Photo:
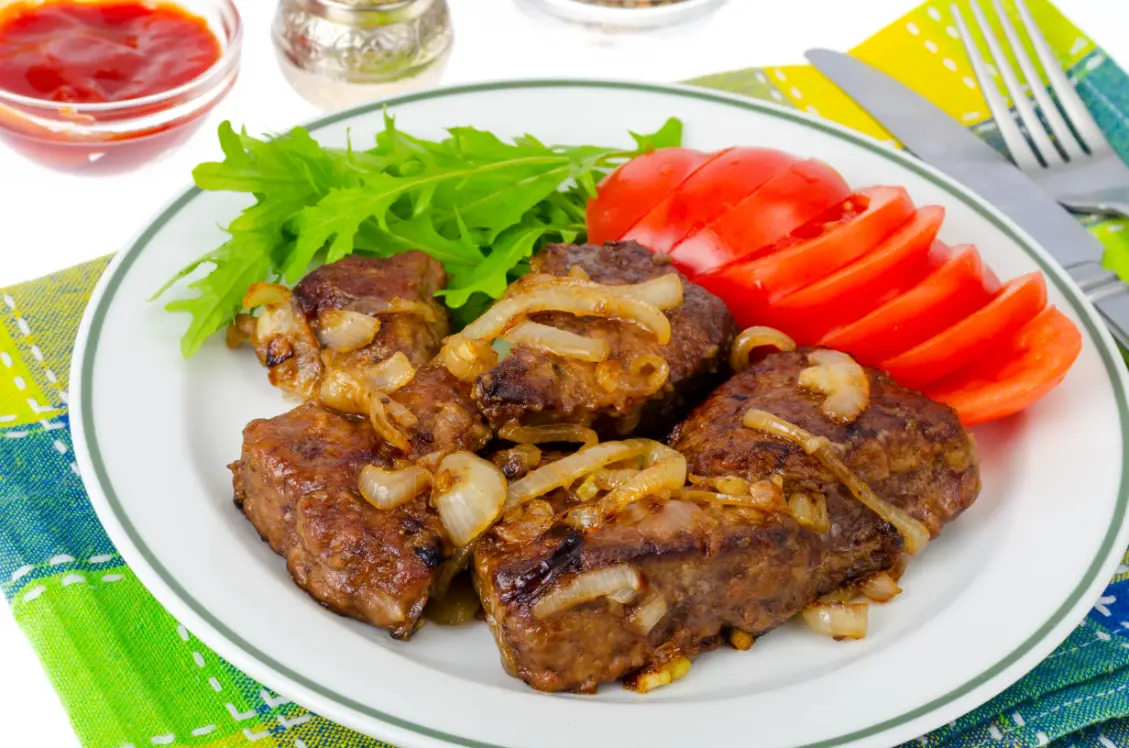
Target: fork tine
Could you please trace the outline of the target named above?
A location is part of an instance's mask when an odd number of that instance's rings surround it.
[[[970,0],[970,6],[998,70],[1005,89],[1011,97],[1018,120],[1026,130],[1037,155],[1041,155],[1044,163],[1050,165],[1062,162],[1062,157],[1054,147],[1035,112],[1027,95],[980,5],[979,0]]]
[[[1050,87],[1061,104],[1067,118],[1092,154],[1105,151],[1113,151],[1111,146],[1063,70],[1048,43],[1023,0],[1014,0],[1021,19],[1032,42],[1038,57],[1047,75]]]
[[[1070,159],[1082,158],[1086,156],[1048,93],[1039,75],[1000,0],[993,0],[994,9],[1010,46],[1044,118],[1055,136],[1057,143]]]
[[[998,129],[1016,165],[1025,170],[1037,170],[1042,168],[1030,145],[1019,129],[995,83],[987,71],[986,65],[959,8],[955,3],[949,7],[959,34],[963,41],[975,74]],[[973,2],[971,6],[982,28],[987,26],[977,5]],[[1003,70],[998,58],[995,66]],[[990,32],[984,35],[988,39],[993,39]]]

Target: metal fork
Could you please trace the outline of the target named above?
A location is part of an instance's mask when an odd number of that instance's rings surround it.
[[[1014,118],[1000,92],[958,7],[953,3],[951,12],[980,86],[1001,135],[1015,164],[1049,194],[1066,207],[1077,212],[1129,216],[1129,169],[1113,149],[1060,66],[1052,50],[1023,0],[1014,0],[1024,27],[1048,80],[1048,92],[1000,0],[992,0],[995,12],[1033,98],[1029,97],[1011,65],[977,0],[970,0],[971,9],[1003,84],[1015,107]]]

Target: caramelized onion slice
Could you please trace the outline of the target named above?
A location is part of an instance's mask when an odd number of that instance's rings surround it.
[[[897,529],[903,538],[906,552],[912,555],[921,551],[930,540],[929,531],[924,525],[903,510],[885,501],[876,495],[866,482],[859,478],[835,453],[830,442],[765,411],[750,409],[743,418],[743,423],[746,427],[761,431],[793,442],[815,457],[863,504]]]
[[[696,487],[701,487],[705,489],[714,489],[719,493],[734,496],[741,496],[749,494],[749,482],[737,476],[705,476],[689,474],[688,479],[690,484]]]
[[[628,630],[641,636],[647,636],[666,615],[668,611],[668,606],[664,596],[657,589],[652,589],[639,604],[629,611],[625,619],[624,625]]]
[[[669,342],[671,333],[670,322],[662,311],[653,305],[607,290],[611,287],[594,284],[590,287],[574,285],[539,284],[498,301],[477,320],[465,328],[461,334],[468,339],[490,341],[504,334],[518,318],[540,312],[555,311],[582,316],[593,316],[620,319],[637,323],[655,335],[658,342],[664,345]],[[573,284],[584,283],[573,279],[562,278]]]
[[[902,592],[893,576],[885,571],[869,576],[859,584],[859,591],[869,599],[876,602],[887,602]]]
[[[342,353],[352,352],[370,344],[380,330],[381,324],[379,319],[359,312],[337,309],[327,309],[318,316],[317,325],[317,337],[322,344],[334,351]]]
[[[839,640],[846,639],[860,639],[866,636],[868,623],[868,605],[864,603],[817,603],[804,608],[802,615],[805,622],[816,632]]]
[[[273,307],[288,304],[291,298],[291,292],[287,287],[277,284],[262,282],[257,282],[250,285],[242,300],[242,308],[247,309],[253,309],[260,306]]]
[[[335,410],[345,413],[361,414],[365,412],[366,396],[359,382],[351,375],[340,369],[330,369],[322,378],[319,388],[318,395],[322,403]]]
[[[837,423],[852,423],[869,405],[869,380],[864,369],[847,354],[837,351],[822,349],[814,351],[808,355],[809,367],[800,372],[798,382],[801,387],[827,396],[820,409],[825,416]]]
[[[358,488],[362,496],[377,509],[391,510],[411,500],[430,487],[432,483],[431,473],[419,467],[409,467],[399,470],[387,470],[375,465],[366,465],[361,472],[358,483]]]
[[[541,597],[533,606],[532,611],[535,618],[543,620],[557,613],[602,597],[636,592],[642,588],[642,576],[638,570],[628,565],[616,565],[581,573],[570,580],[555,587]]]
[[[402,352],[398,351],[385,360],[365,370],[364,375],[364,383],[370,390],[388,393],[394,392],[409,383],[415,375],[415,370],[407,356]]]
[[[599,440],[595,431],[590,428],[581,426],[577,424],[550,424],[539,426],[523,426],[515,422],[511,422],[504,425],[497,433],[500,438],[519,444],[537,444],[558,442],[581,443],[587,447],[596,444]]]
[[[683,303],[683,285],[680,277],[674,273],[669,273],[647,281],[635,284],[607,285],[592,282],[584,270],[575,265],[566,277],[542,274],[526,276],[522,282],[525,287],[538,287],[547,286],[601,289],[613,294],[650,304],[662,310],[666,310],[679,306]],[[584,277],[572,272],[579,269]]]
[[[648,354],[634,358],[626,367],[621,360],[610,360],[599,363],[596,368],[596,378],[601,387],[609,393],[621,393],[631,397],[648,397],[658,392],[669,379],[669,365],[665,359],[656,354]]]
[[[566,358],[592,362],[599,362],[608,359],[609,347],[606,340],[584,336],[557,328],[525,320],[504,334],[504,339],[514,345],[523,345]]]
[[[728,506],[745,507],[765,511],[775,512],[783,510],[786,506],[781,488],[771,480],[762,480],[748,485],[748,491],[743,494],[734,494],[697,489],[682,489],[679,494],[680,497],[690,501]]]
[[[457,452],[447,456],[441,461],[436,482],[438,493],[433,493],[431,501],[456,546],[466,546],[488,529],[500,517],[506,494],[506,481],[500,470],[491,463],[469,452]]]
[[[611,490],[619,487],[634,477],[640,470],[633,468],[602,468],[597,470],[593,474],[596,487],[601,490]]]
[[[638,439],[627,442],[607,442],[584,448],[557,461],[541,467],[509,485],[505,506],[507,510],[557,489],[572,485],[575,481],[596,470],[612,463],[638,455],[644,450]]]
[[[649,495],[664,495],[681,489],[686,483],[687,465],[685,456],[655,440],[637,439],[626,442],[638,444],[640,451],[644,458],[644,468],[629,480],[606,495],[599,503],[602,516],[607,518],[621,511],[630,504]]]
[[[829,518],[825,499],[822,495],[810,496],[806,493],[796,492],[791,495],[788,500],[788,508],[799,524],[820,533],[824,533],[830,530]]]
[[[468,337],[464,332],[450,336],[445,342],[439,354],[440,359],[451,374],[462,381],[472,381],[496,366],[498,362],[498,352],[491,346],[489,341]]]
[[[752,351],[764,347],[771,347],[781,351],[791,351],[796,349],[796,343],[789,336],[774,328],[759,326],[753,326],[742,331],[735,340],[731,349],[730,360],[731,368],[737,373],[748,367]]]
[[[388,396],[379,392],[375,392],[369,398],[369,417],[375,431],[381,437],[390,445],[401,452],[406,453],[411,452],[411,444],[408,438],[396,423],[391,420],[388,407],[392,402]]]
[[[433,306],[423,301],[405,299],[396,297],[386,301],[365,300],[363,304],[364,310],[367,314],[375,315],[392,314],[405,314],[419,316],[429,323],[437,322],[436,312]]]

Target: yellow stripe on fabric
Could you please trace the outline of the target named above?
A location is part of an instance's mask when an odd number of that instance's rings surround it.
[[[38,364],[34,361],[27,361],[6,325],[0,324],[0,438],[18,438],[23,433],[19,428],[55,417],[62,410],[53,403],[55,399],[44,392],[30,367]]]
[[[881,140],[886,140],[896,144],[892,136],[849,97],[811,66],[799,65],[767,68],[766,73],[780,91],[796,108],[846,126]]]

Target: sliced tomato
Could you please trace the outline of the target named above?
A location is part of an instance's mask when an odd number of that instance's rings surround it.
[[[781,249],[760,257],[732,264],[696,278],[695,281],[728,302],[740,324],[765,324],[770,304],[791,292],[806,286],[854,261],[874,248],[912,217],[913,204],[904,188],[876,187],[856,193],[838,207],[839,219],[824,221],[825,216],[808,223],[777,244]]]
[[[670,253],[675,265],[692,278],[728,264],[762,254],[800,227],[841,203],[850,195],[850,189],[839,174],[822,162],[810,159],[798,162],[765,183],[757,190],[708,225],[684,239]]]
[[[759,188],[771,178],[784,171],[798,160],[795,156],[775,149],[744,147],[729,150],[701,167],[654,207],[622,237],[626,240],[634,240],[660,253],[667,254],[686,236],[702,228]]]
[[[992,356],[957,372],[927,389],[926,394],[932,399],[949,404],[957,411],[963,424],[969,426],[994,420],[1017,413],[1040,399],[1061,382],[1081,351],[1083,338],[1074,323],[1053,306],[1048,306],[1010,338],[999,345]]]
[[[913,218],[870,252],[843,268],[772,303],[760,323],[781,329],[802,345],[813,344],[833,329],[855,321],[871,310],[908,291],[948,258],[949,249],[934,241],[944,216],[944,209],[938,206],[927,206],[916,211]]]
[[[849,353],[861,363],[874,366],[927,340],[987,304],[995,289],[986,289],[982,277],[982,264],[977,250],[971,245],[957,248],[952,258],[912,289],[872,311],[860,319],[827,334],[819,341],[819,345]]]
[[[987,305],[930,339],[880,365],[899,383],[911,389],[920,389],[971,363],[988,355],[1004,340],[1008,339],[1046,307],[1046,287],[1042,273],[1036,272],[1015,279],[1004,286]]]
[[[685,148],[666,148],[636,157],[616,170],[602,181],[597,190],[597,197],[589,200],[586,212],[586,220],[590,241],[601,244],[605,242],[619,240],[649,211],[672,192],[696,171],[718,155]]]

